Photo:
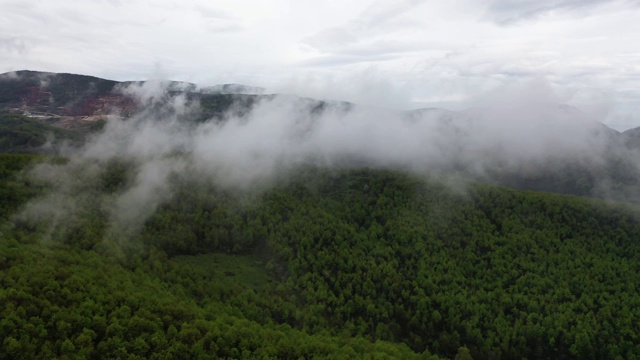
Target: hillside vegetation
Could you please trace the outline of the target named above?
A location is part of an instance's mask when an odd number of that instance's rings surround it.
[[[49,125],[41,121],[28,118],[24,116],[9,114],[0,110],[0,153],[42,153],[53,152],[53,147],[65,142],[70,145],[78,144],[81,140],[81,136],[71,131]]]
[[[380,109],[339,101],[318,100],[287,95],[245,93],[250,87],[236,85],[201,89],[195,84],[172,81],[113,81],[85,75],[25,71],[0,74],[0,152],[53,154],[66,143],[75,147],[114,134],[121,125],[128,123],[131,129],[113,137],[120,139],[133,135],[142,136],[131,123],[143,122],[148,126],[167,129],[166,123],[175,120],[183,136],[194,137],[183,144],[193,144],[195,138],[209,137],[243,123],[252,124],[268,121],[271,117],[284,119],[258,131],[288,136],[287,154],[295,154],[314,143],[328,153],[343,152],[330,161],[336,163],[361,164],[376,167],[382,162],[401,169],[439,168],[444,173],[525,190],[543,191],[640,203],[640,189],[637,180],[640,175],[639,151],[640,131],[632,128],[623,134],[607,127],[588,114],[565,104],[539,104],[534,111],[514,112],[492,107],[453,111],[433,108],[402,112]],[[350,137],[344,142],[358,144],[342,148],[331,144],[343,136]],[[181,137],[174,131],[166,137],[180,141]],[[406,146],[390,143],[391,139],[400,139]],[[329,131],[337,131],[328,139],[320,140]],[[368,118],[365,128],[359,128],[359,121]],[[381,151],[388,142],[390,151]]]
[[[23,155],[1,155],[0,162],[2,213],[0,252],[0,335],[3,359],[26,358],[366,358],[583,359],[631,359],[640,354],[639,227],[637,208],[570,196],[511,190],[499,187],[416,177],[404,173],[363,168],[342,170],[305,167],[266,190],[240,193],[222,189],[199,177],[173,178],[174,196],[158,208],[137,231],[118,231],[100,205],[59,222],[15,216],[29,199],[39,199],[50,190],[20,171],[42,161],[65,161]],[[125,188],[133,165],[126,162],[112,162],[100,175],[100,182],[74,190],[77,195],[104,202]]]

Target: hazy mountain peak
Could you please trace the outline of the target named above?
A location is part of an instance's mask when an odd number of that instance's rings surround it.
[[[226,84],[220,84],[208,87],[199,88],[198,91],[207,94],[263,94],[266,90],[265,88],[247,85],[231,83]]]

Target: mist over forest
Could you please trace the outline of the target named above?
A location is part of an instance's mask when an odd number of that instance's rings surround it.
[[[560,98],[545,81],[538,80],[494,92],[475,102],[474,107],[461,111],[430,108],[405,111],[398,111],[331,100],[321,100],[274,94],[246,94],[248,87],[239,87],[241,94],[223,94],[214,87],[200,89],[194,84],[156,80],[143,82],[106,83],[109,93],[123,97],[110,107],[100,109],[104,128],[88,134],[80,144],[60,143],[51,151],[70,158],[68,163],[34,170],[34,176],[52,184],[62,193],[75,193],[71,179],[80,176],[88,183],[95,183],[107,164],[115,160],[126,161],[134,170],[125,187],[111,206],[113,214],[127,214],[125,218],[146,218],[156,206],[171,197],[170,179],[176,176],[206,178],[219,186],[242,190],[264,188],[286,180],[286,174],[303,165],[340,168],[353,166],[408,171],[419,176],[441,176],[458,186],[465,181],[477,181],[501,184],[521,189],[530,189],[637,202],[639,193],[636,182],[639,166],[638,148],[632,130],[622,134],[600,123],[597,116],[558,102]],[[36,99],[36,104],[51,103],[68,108],[100,94],[98,83],[104,88],[105,79],[99,82],[84,79],[56,80],[56,74],[27,73],[22,76],[45,88],[52,83],[62,88],[69,82],[77,81],[75,97],[56,102],[58,94],[48,93],[51,99]],[[20,81],[20,73],[4,74],[6,87]]]
[[[636,274],[639,259],[640,145],[637,128],[620,133],[601,123],[602,112],[583,110],[565,104],[549,83],[540,79],[497,90],[457,111],[435,108],[400,110],[341,101],[270,93],[268,89],[236,83],[204,88],[192,83],[163,80],[119,82],[81,75],[20,71],[0,74],[0,239],[0,333],[3,349],[0,359],[27,358],[354,358],[453,358],[457,359],[536,358],[633,358],[640,353],[640,288]]]

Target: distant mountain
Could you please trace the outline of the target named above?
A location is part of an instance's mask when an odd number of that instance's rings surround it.
[[[127,88],[142,87],[160,81],[129,81],[121,82],[82,75],[31,71],[26,70],[0,74],[0,109],[17,114],[40,120],[50,125],[82,133],[86,133],[100,127],[95,124],[106,121],[109,115],[129,117],[142,110],[148,104],[142,104]],[[227,110],[240,104],[239,108],[245,108],[256,102],[254,96],[248,93],[261,93],[265,89],[235,84],[227,84],[209,88],[200,89],[193,83],[173,81],[161,81],[165,95],[186,94],[190,101],[201,101],[201,111],[196,117],[202,121],[214,117],[221,117]]]
[[[525,110],[510,108],[474,108],[461,111],[451,111],[430,108],[414,110],[406,114],[410,121],[421,121],[437,124],[429,129],[437,132],[444,143],[439,145],[449,157],[447,161],[445,171],[465,178],[491,182],[519,189],[553,192],[612,199],[622,201],[640,202],[640,163],[637,152],[640,148],[640,127],[621,134],[574,107],[562,104],[534,104]]]
[[[212,119],[221,119],[230,111],[240,116],[246,113],[261,99],[272,99],[274,95],[264,94],[265,88],[238,84],[224,84],[201,88],[195,84],[187,82],[150,80],[151,81],[127,81],[121,82],[83,75],[32,71],[25,70],[0,74],[0,110],[42,121],[50,125],[85,134],[99,128],[111,116],[130,117],[143,110],[149,110],[149,104],[141,103],[135,92],[156,91],[162,88],[162,93],[157,95],[164,98],[155,100],[157,105],[179,95],[184,95],[188,102],[198,101],[198,112],[190,114],[190,121],[200,122]],[[337,107],[344,111],[350,110],[353,104],[336,101],[323,101],[286,95],[279,95],[292,101],[304,103],[311,114],[319,115],[329,106]]]
[[[358,109],[363,113],[384,117],[385,111],[393,118],[401,118],[418,131],[425,132],[425,139],[441,158],[425,160],[424,168],[470,179],[493,182],[521,189],[556,192],[640,202],[640,162],[636,153],[640,150],[640,127],[620,134],[574,107],[562,104],[526,104],[524,109],[508,105],[503,108],[473,108],[462,111],[428,108],[402,112],[370,108],[340,101],[325,101],[288,95],[265,94],[263,88],[237,84],[226,84],[203,88],[192,83],[172,81],[135,81],[121,82],[82,75],[26,71],[0,74],[0,110],[5,114],[2,129],[4,138],[0,152],[33,152],[53,134],[67,138],[75,132],[73,143],[79,143],[84,135],[98,130],[114,116],[128,118],[142,112],[156,119],[163,119],[163,104],[169,103],[177,96],[183,96],[187,103],[197,103],[193,111],[184,116],[184,120],[193,122],[224,121],[231,115],[242,117],[262,102],[277,99],[298,109],[290,116],[300,116],[308,122],[298,128],[302,135],[313,127],[313,123],[328,113],[340,117]],[[363,154],[354,154],[339,159],[340,164],[376,165]],[[153,103],[144,102],[139,93],[146,93]],[[62,129],[70,132],[58,133],[54,129]],[[416,163],[406,165],[414,168]]]
[[[239,84],[222,84],[209,87],[200,88],[198,91],[207,94],[250,94],[257,95],[265,93],[266,89],[265,88],[245,85]]]
[[[18,71],[0,75],[0,108],[13,114],[19,114],[40,120],[54,126],[84,133],[93,127],[95,122],[105,119],[106,115],[116,112],[127,115],[132,113],[137,109],[134,99],[115,91],[119,83],[115,81],[89,76],[70,74],[61,74],[31,71]]]
[[[625,131],[622,134],[623,141],[624,141],[627,146],[634,148],[640,149],[640,127],[636,127]]]

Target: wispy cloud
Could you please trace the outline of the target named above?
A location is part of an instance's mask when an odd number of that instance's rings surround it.
[[[21,54],[25,53],[27,51],[27,47],[24,40],[20,38],[16,37],[4,37],[0,36],[0,49],[2,49],[6,52],[13,52]]]
[[[485,18],[502,25],[509,25],[524,21],[547,16],[562,15],[567,15],[581,17],[589,16],[604,10],[633,10],[640,6],[640,1],[634,0],[525,0],[495,0],[488,7],[485,14]]]
[[[352,165],[402,169],[421,174],[462,174],[469,178],[490,179],[494,171],[518,171],[541,164],[561,162],[599,164],[603,162],[611,132],[587,113],[558,104],[566,99],[567,94],[558,94],[546,80],[540,79],[517,86],[504,87],[475,100],[474,109],[457,113],[439,110],[418,111],[407,113],[371,107],[326,103],[322,106],[311,100],[288,96],[267,96],[241,115],[230,111],[222,121],[195,122],[183,121],[199,105],[183,96],[169,96],[166,82],[158,81],[131,85],[121,90],[146,105],[145,109],[128,120],[110,119],[104,130],[78,151],[69,153],[69,162],[62,164],[42,164],[31,173],[38,182],[47,182],[54,191],[28,204],[20,216],[38,221],[45,220],[53,227],[89,209],[98,209],[110,219],[114,231],[136,231],[159,205],[171,198],[173,180],[194,178],[212,182],[225,189],[255,191],[283,179],[300,165],[313,164],[330,167]],[[118,192],[101,197],[96,189],[109,163],[122,160],[131,167],[131,177]],[[635,169],[640,169],[635,152],[621,151],[617,156]],[[606,182],[608,173],[594,174]],[[360,80],[365,87],[364,75]]]
[[[355,54],[377,56],[393,53],[397,54],[406,52],[416,48],[416,44],[408,44],[397,38],[393,39],[394,35],[409,30],[415,26],[424,26],[402,18],[406,15],[425,2],[416,0],[386,2],[378,1],[368,7],[355,18],[340,26],[325,29],[316,34],[303,39],[302,42],[324,55],[351,55]]]

